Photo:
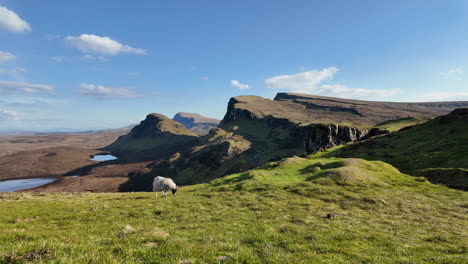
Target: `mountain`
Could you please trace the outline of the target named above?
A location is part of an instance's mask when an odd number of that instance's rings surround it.
[[[277,160],[294,155],[302,155],[360,139],[366,136],[372,126],[390,119],[413,117],[419,119],[428,118],[443,114],[459,106],[468,105],[468,102],[416,103],[399,103],[362,101],[318,96],[287,93],[278,93],[274,100],[267,99],[257,96],[239,96],[230,99],[225,116],[216,129],[212,129],[209,133],[201,138],[197,145],[179,152],[164,162],[160,163],[153,167],[153,175],[161,174],[173,177],[183,184],[189,184],[208,181],[227,174],[254,168],[268,162]]]
[[[124,160],[136,160],[143,159],[145,160],[158,159],[178,151],[194,144],[198,141],[198,136],[184,127],[181,123],[174,121],[163,115],[155,113],[150,114],[127,134],[118,138],[114,143],[104,148],[104,150],[110,151]]]
[[[191,131],[199,135],[204,135],[208,134],[209,130],[214,127],[215,127],[219,124],[220,120],[203,116],[195,113],[191,113],[179,112],[173,118],[173,120],[182,124]]]
[[[468,189],[468,108],[454,110],[450,114],[438,117],[425,123],[404,128],[398,131],[384,135],[371,138],[345,147],[337,151],[332,155],[343,157],[363,158],[369,160],[380,160],[391,164],[404,172],[412,175],[423,176],[435,183],[442,183],[457,188]]]

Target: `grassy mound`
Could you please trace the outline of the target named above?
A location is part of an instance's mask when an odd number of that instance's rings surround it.
[[[391,166],[382,162],[369,162],[358,159],[306,159],[295,157],[278,162],[273,162],[254,170],[221,178],[206,184],[182,187],[176,196],[154,198],[152,193],[116,193],[34,194],[24,193],[0,194],[0,263],[21,263],[25,262],[48,263],[465,263],[468,250],[467,215],[468,193],[428,183],[400,173]]]
[[[390,163],[402,171],[413,175],[426,176],[435,183],[440,183],[449,185],[457,188],[468,189],[468,178],[465,173],[456,173],[461,169],[468,169],[468,126],[468,109],[457,109],[448,115],[439,117],[425,123],[406,128],[390,134],[370,139],[362,142],[347,146],[339,150],[335,151],[332,155],[344,157],[362,158],[368,160],[381,160]],[[437,177],[434,177],[434,169],[437,169]],[[444,171],[447,173],[445,177],[443,175]],[[450,179],[456,179],[453,183]]]

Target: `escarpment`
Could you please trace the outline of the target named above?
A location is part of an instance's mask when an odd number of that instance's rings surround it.
[[[321,150],[325,150],[333,147],[337,145],[340,145],[359,140],[369,132],[365,129],[361,129],[353,127],[337,125],[338,124],[318,124],[316,125],[311,125],[304,127],[305,132],[304,145],[306,154],[310,154]]]

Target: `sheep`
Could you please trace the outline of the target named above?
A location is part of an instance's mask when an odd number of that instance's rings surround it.
[[[172,195],[176,195],[176,194],[178,187],[171,178],[167,178],[159,176],[158,176],[154,178],[153,185],[153,190],[156,194],[156,198],[157,196],[157,192],[162,190],[163,196],[167,196],[167,191],[171,190],[170,191],[174,194]]]

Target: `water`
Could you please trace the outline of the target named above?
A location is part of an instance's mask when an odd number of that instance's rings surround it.
[[[14,180],[0,181],[0,192],[12,192],[14,191],[27,189],[40,186],[43,185],[56,181],[56,179],[50,178],[35,178],[33,179],[22,179]]]
[[[89,160],[98,161],[105,161],[114,160],[118,158],[112,155],[95,155],[94,157]]]

